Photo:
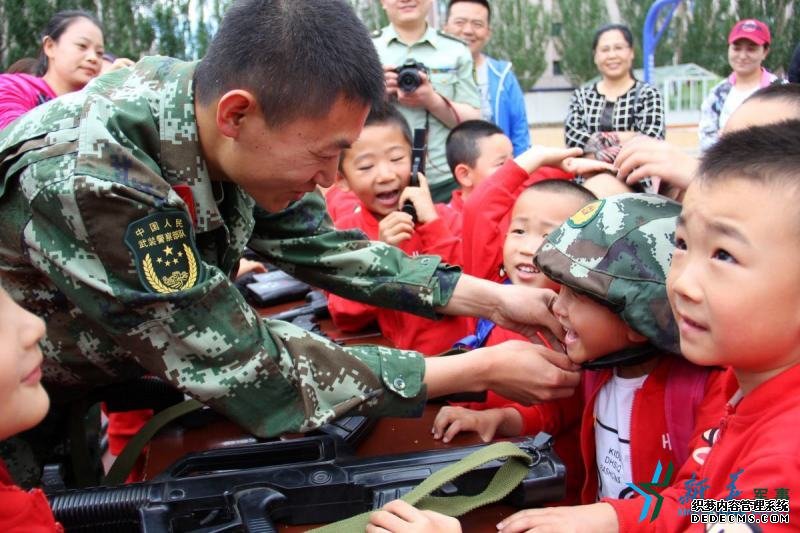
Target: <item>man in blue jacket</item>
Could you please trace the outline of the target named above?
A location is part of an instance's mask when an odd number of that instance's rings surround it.
[[[448,7],[447,22],[443,30],[464,40],[467,44],[472,54],[475,67],[476,81],[480,90],[482,118],[496,123],[512,141],[515,157],[531,146],[523,92],[509,62],[490,57],[482,53],[491,35],[491,8],[487,0],[450,0]]]

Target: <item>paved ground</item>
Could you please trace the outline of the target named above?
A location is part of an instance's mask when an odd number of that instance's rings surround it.
[[[667,128],[667,141],[676,145],[682,147],[691,153],[696,153],[699,145],[696,126],[693,125],[689,126],[671,126]],[[531,130],[531,138],[533,142],[540,143],[549,146],[563,146],[564,142],[564,132],[563,127],[533,127]]]

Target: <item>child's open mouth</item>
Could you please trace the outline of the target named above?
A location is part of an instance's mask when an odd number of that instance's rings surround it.
[[[520,264],[516,266],[517,274],[522,281],[531,279],[537,275],[540,274],[540,270],[531,264]]]
[[[376,194],[375,198],[378,203],[384,206],[391,207],[396,207],[398,203],[400,194],[399,190],[395,190],[393,191],[385,192]]]

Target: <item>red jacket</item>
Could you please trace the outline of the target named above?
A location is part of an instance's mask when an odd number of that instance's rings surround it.
[[[657,366],[649,375],[634,397],[631,418],[631,464],[634,483],[645,483],[651,481],[656,464],[660,461],[665,468],[667,464],[675,462],[668,435],[668,426],[665,411],[665,393],[670,370],[677,360],[673,355],[662,355]],[[597,396],[603,385],[612,378],[612,370],[605,370],[600,372],[591,390],[562,400],[526,406],[510,402],[503,406],[515,408],[523,418],[523,434],[532,434],[542,430],[556,436],[569,429],[579,420],[581,461],[583,465],[583,486],[579,500],[584,504],[596,502],[598,488],[594,426],[594,410]],[[704,430],[715,426],[724,412],[724,402],[722,393],[722,371],[711,369],[705,384],[705,395],[694,415],[694,431],[689,443],[697,442]]]
[[[542,167],[529,174],[510,159],[491,176],[474,189],[465,201],[459,198],[454,205],[458,205],[463,202],[461,235],[463,239],[463,262],[464,272],[477,277],[494,281],[503,281],[500,271],[502,260],[503,245],[508,228],[511,210],[520,193],[527,187],[537,182],[547,179],[572,179],[572,175],[551,167]]]
[[[376,307],[329,294],[328,305],[334,324],[343,331],[358,331],[376,320],[382,333],[397,348],[415,350],[427,355],[434,355],[447,350],[468,332],[468,318],[447,316],[439,320],[426,319],[408,313]],[[458,237],[460,218],[444,204],[435,204],[439,219],[426,224],[417,225],[411,238],[397,246],[409,255],[439,255],[445,263],[460,264],[461,241]],[[378,240],[378,220],[361,204],[361,209],[354,213],[340,217],[336,224],[337,229],[360,229],[372,240]]]
[[[734,405],[728,405],[723,419],[713,426],[718,429],[703,432],[689,460],[683,466],[675,483],[661,493],[663,502],[656,520],[638,520],[644,500],[606,500],[616,511],[621,531],[705,531],[702,524],[690,524],[690,518],[685,513],[689,508],[691,496],[686,489],[703,484],[707,487],[703,497],[709,499],[724,499],[731,495],[732,474],[739,473],[734,482],[735,490],[742,491],[735,498],[752,499],[757,497],[755,489],[766,489],[763,499],[775,498],[777,489],[788,489],[790,524],[770,524],[761,528],[765,531],[797,531],[800,515],[800,440],[797,436],[797,427],[800,420],[800,399],[797,394],[800,384],[800,365],[796,365],[757,387]],[[723,398],[732,398],[739,388],[733,370],[729,369],[721,379],[721,393]]]
[[[345,191],[336,185],[332,185],[325,193],[325,199],[328,212],[334,222],[341,217],[353,214],[356,210],[360,203],[357,196],[352,191]]]
[[[55,521],[48,502],[43,492],[39,489],[34,489],[29,492],[15,486],[4,464],[0,460],[0,530],[4,533],[63,533],[63,527]]]

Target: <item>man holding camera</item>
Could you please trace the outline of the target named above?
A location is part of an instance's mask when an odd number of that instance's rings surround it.
[[[445,155],[445,142],[450,129],[465,120],[481,118],[479,93],[473,77],[473,64],[470,51],[462,41],[428,26],[426,18],[431,6],[431,0],[382,0],[382,5],[390,22],[388,26],[374,33],[373,40],[384,68],[387,97],[396,101],[411,128],[427,128],[428,161],[425,169],[434,202],[447,202],[458,185],[450,174]]]

